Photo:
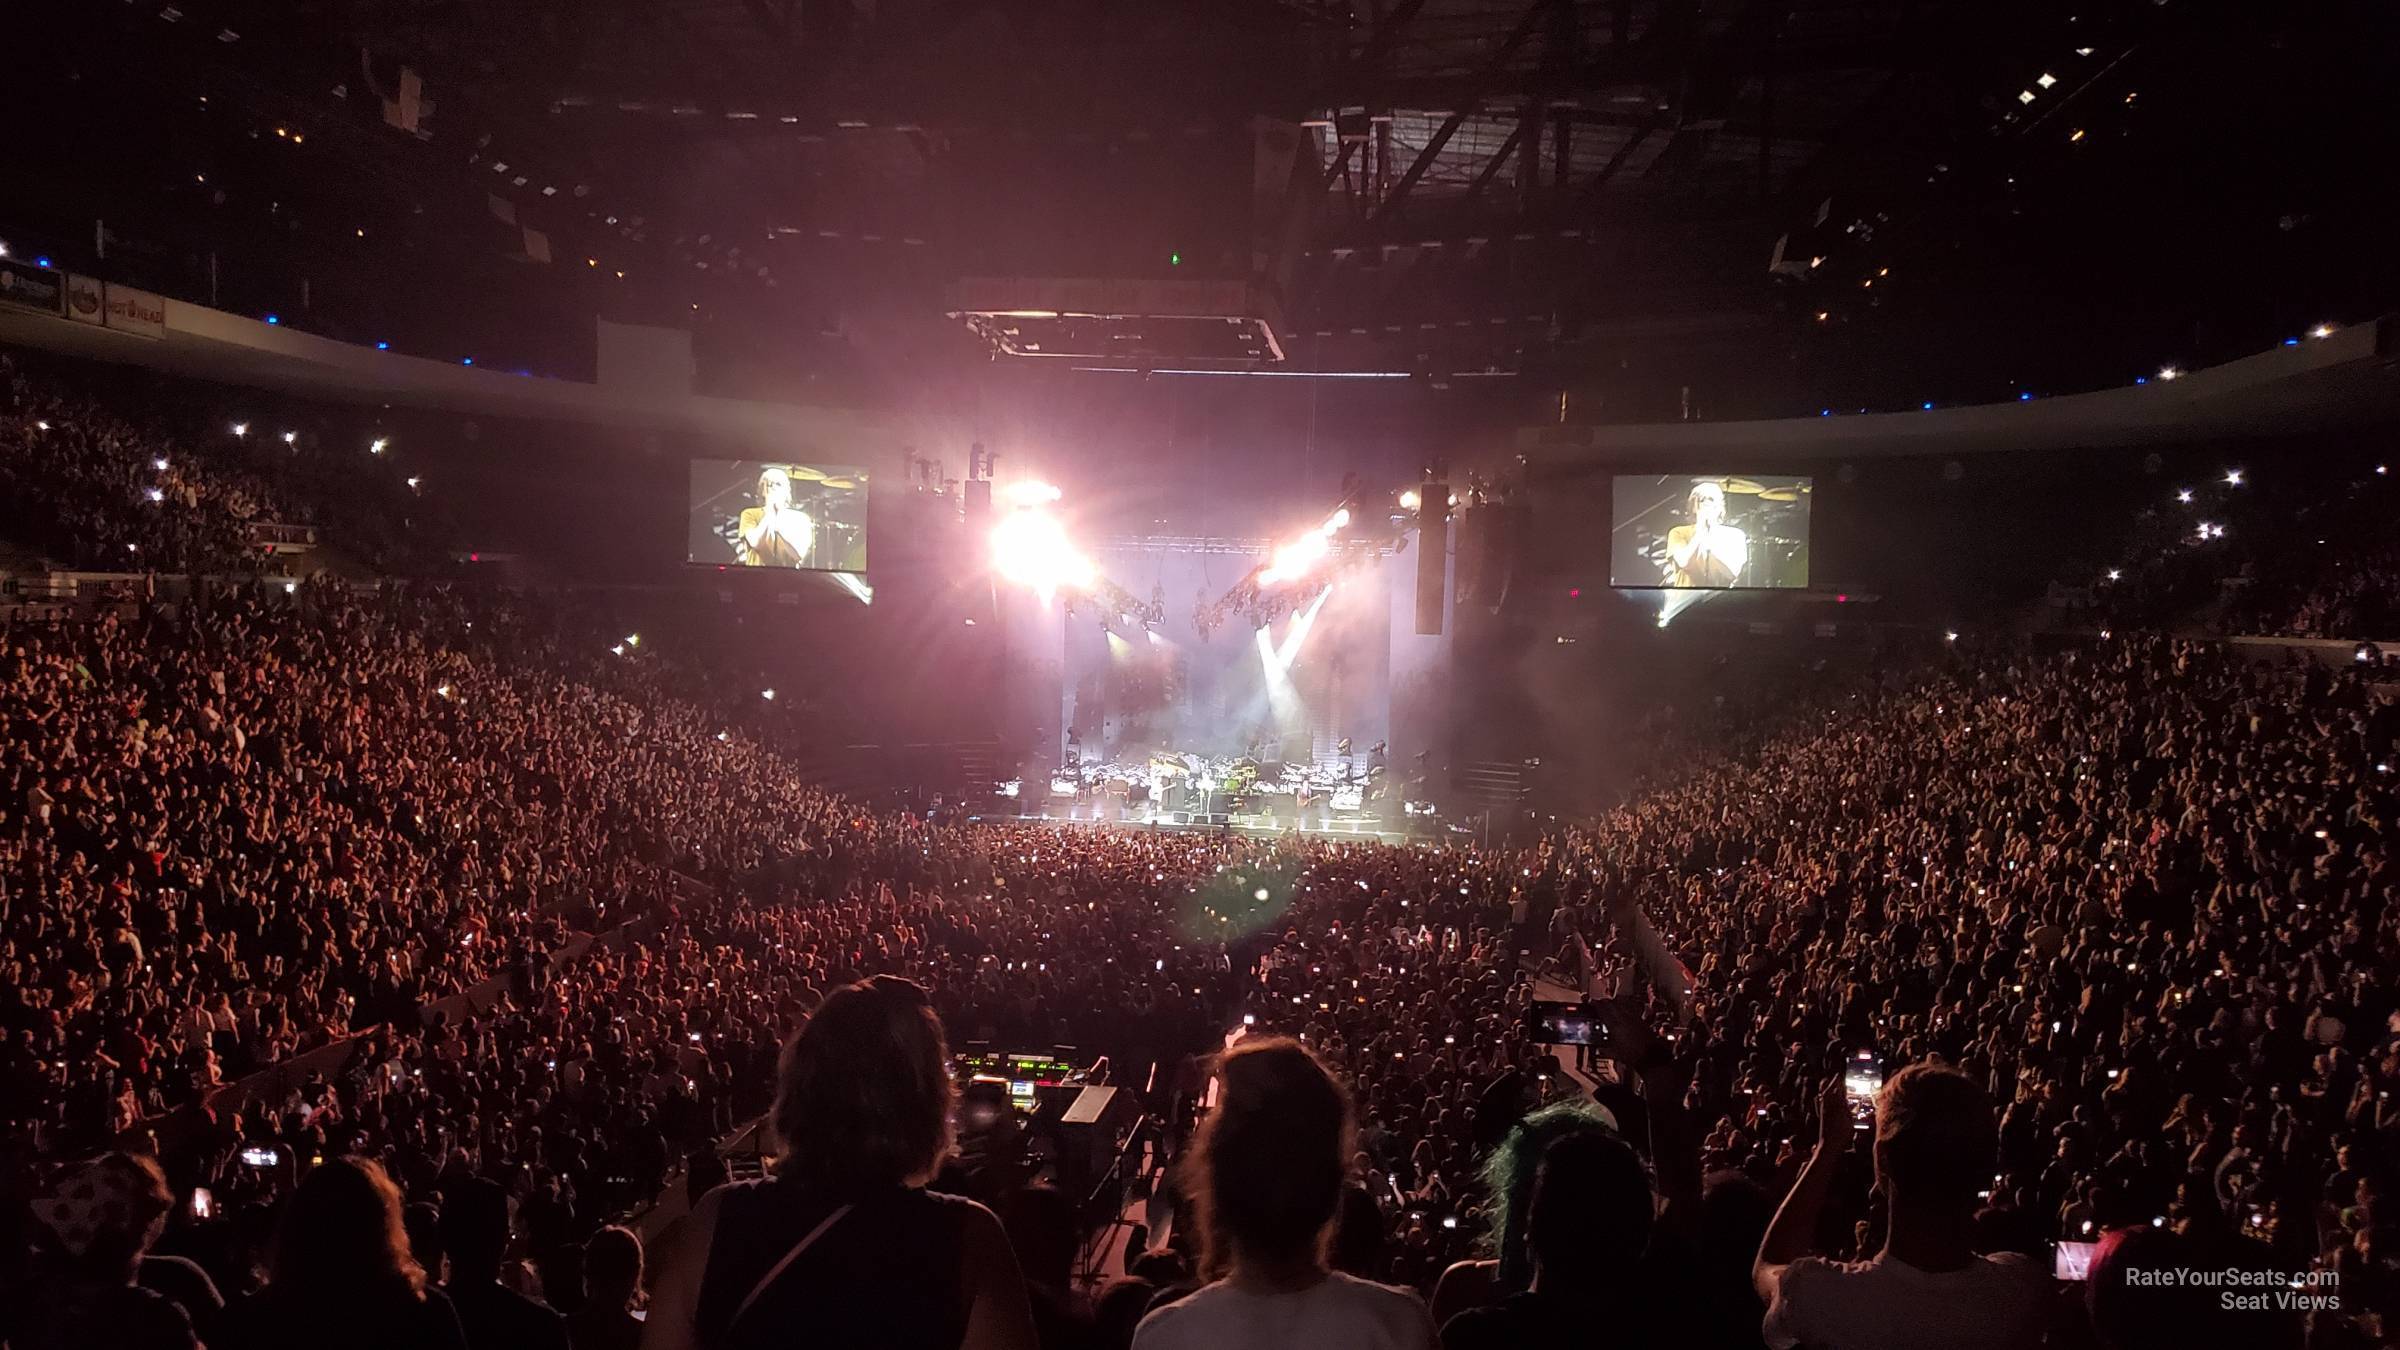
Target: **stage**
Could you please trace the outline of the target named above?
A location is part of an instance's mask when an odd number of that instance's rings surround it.
[[[1248,838],[1276,838],[1294,834],[1317,838],[1370,841],[1396,845],[1411,842],[1412,835],[1381,829],[1382,822],[1354,819],[1336,820],[1314,825],[1285,824],[1270,816],[1220,814],[1214,821],[1169,818],[1097,818],[1090,814],[1043,813],[1000,817],[1026,823],[1080,824],[1091,827],[1163,832],[1229,833]],[[1436,837],[1436,832],[1431,829],[1412,837],[1421,842]]]

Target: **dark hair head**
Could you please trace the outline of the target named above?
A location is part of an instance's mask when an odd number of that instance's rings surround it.
[[[775,1166],[777,1174],[814,1188],[850,1193],[920,1181],[932,1174],[949,1148],[952,1091],[942,1030],[922,987],[899,977],[881,976],[835,990],[799,1030],[784,1052],[771,1124],[781,1151]]]
[[[440,1215],[440,1236],[455,1273],[488,1274],[497,1269],[505,1256],[510,1232],[510,1202],[505,1190],[492,1181],[474,1177],[447,1189]]]
[[[1542,1154],[1528,1210],[1527,1243],[1538,1266],[1555,1274],[1628,1269],[1646,1248],[1656,1209],[1647,1169],[1630,1145],[1610,1133],[1578,1132],[1559,1137]]]
[[[1589,1102],[1564,1102],[1537,1110],[1514,1125],[1484,1161],[1482,1173],[1489,1195],[1490,1237],[1498,1258],[1497,1279],[1501,1288],[1511,1292],[1524,1290],[1532,1275],[1532,1259],[1526,1240],[1528,1212],[1542,1156],[1555,1141],[1576,1134],[1612,1135],[1608,1120]]]
[[[422,1296],[425,1273],[410,1254],[402,1222],[400,1194],[379,1163],[356,1155],[332,1158],[308,1172],[287,1202],[276,1235],[270,1285],[289,1294],[321,1303],[356,1294],[400,1289],[412,1297]]]
[[[640,1283],[644,1256],[642,1244],[633,1232],[621,1226],[609,1226],[601,1229],[585,1242],[583,1252],[583,1272],[587,1290],[594,1296],[629,1297]]]
[[[1877,1179],[1896,1200],[1961,1208],[1970,1212],[1978,1205],[1977,1192],[1988,1187],[1998,1147],[1995,1114],[1988,1095],[1969,1076],[1947,1065],[1924,1061],[1904,1068],[1885,1085],[1877,1098],[1874,1155]]]
[[[1001,1198],[995,1208],[1029,1282],[1063,1288],[1069,1283],[1078,1243],[1074,1206],[1065,1195],[1051,1185],[1022,1186]]]
[[[1201,1127],[1187,1163],[1206,1247],[1208,1273],[1223,1274],[1237,1258],[1273,1264],[1321,1260],[1323,1243],[1338,1206],[1351,1145],[1352,1123],[1348,1094],[1315,1056],[1296,1040],[1278,1038],[1244,1043],[1223,1057],[1219,1069],[1221,1090],[1217,1107]]]

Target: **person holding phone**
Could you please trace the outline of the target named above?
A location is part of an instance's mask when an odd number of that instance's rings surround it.
[[[1885,1084],[1874,1102],[1874,1181],[1888,1208],[1887,1238],[1880,1252],[1860,1263],[1831,1261],[1811,1251],[1821,1212],[1852,1140],[1855,1116],[1841,1075],[1827,1082],[1819,1098],[1819,1136],[1813,1153],[1769,1226],[1753,1267],[1753,1281],[1768,1306],[1762,1333],[1772,1350],[1890,1350],[1935,1344],[1965,1350],[2031,1350],[2041,1344],[2048,1324],[2051,1284],[2046,1271],[2014,1254],[1979,1256],[1971,1245],[1979,1190],[1987,1186],[1997,1151],[1996,1118],[1987,1094],[1966,1075],[1942,1063],[1922,1062],[1903,1069]]]

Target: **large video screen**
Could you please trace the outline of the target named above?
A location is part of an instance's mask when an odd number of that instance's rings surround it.
[[[774,461],[693,460],[690,464],[687,557],[690,563],[863,573],[866,569],[867,529],[867,474],[858,467]]]
[[[1710,589],[1800,589],[1809,585],[1811,479],[1800,476],[1681,475],[1616,476],[1612,491],[1611,585],[1618,588]]]

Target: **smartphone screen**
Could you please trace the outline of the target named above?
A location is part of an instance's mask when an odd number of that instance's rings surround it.
[[[2098,1249],[2098,1243],[2062,1241],[2057,1243],[2054,1261],[2054,1278],[2061,1281],[2081,1282],[2087,1280],[2091,1263]]]
[[[1542,1044],[1587,1046],[1606,1043],[1605,1028],[1588,1004],[1561,1002],[1536,1002],[1530,1009],[1528,1037]]]
[[[194,1187],[190,1197],[190,1213],[195,1220],[206,1220],[212,1218],[214,1213],[213,1194],[208,1187]]]
[[[1874,1100],[1884,1086],[1885,1076],[1881,1056],[1872,1050],[1860,1050],[1853,1053],[1845,1065],[1843,1081],[1855,1124],[1860,1129],[1872,1128]]]

